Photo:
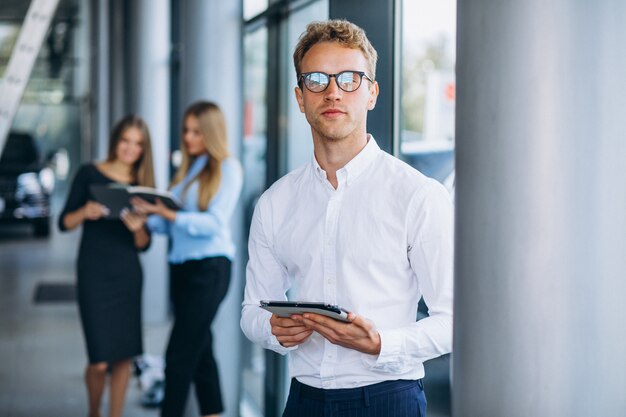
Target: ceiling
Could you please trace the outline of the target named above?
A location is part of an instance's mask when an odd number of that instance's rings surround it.
[[[25,0],[0,0],[0,22],[22,23],[31,1]],[[78,9],[78,4],[80,0],[60,0],[55,18],[59,20],[64,20],[74,18]]]

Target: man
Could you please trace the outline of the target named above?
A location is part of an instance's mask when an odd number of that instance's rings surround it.
[[[310,126],[314,145],[314,156],[309,164],[286,175],[266,191],[258,202],[252,221],[249,243],[249,259],[241,326],[248,338],[264,347],[282,354],[290,353],[291,386],[284,416],[425,416],[426,402],[421,383],[424,361],[450,352],[452,339],[452,254],[453,250],[452,209],[448,193],[441,185],[381,150],[366,129],[367,114],[376,104],[378,85],[374,80],[377,55],[361,28],[346,21],[333,20],[309,24],[294,51],[294,62],[297,75],[296,99]],[[321,315],[308,313],[279,317],[259,308],[259,300],[285,300],[288,289],[291,300],[317,301],[338,305],[350,311],[347,323]],[[417,304],[422,295],[429,308],[429,317],[416,322]]]

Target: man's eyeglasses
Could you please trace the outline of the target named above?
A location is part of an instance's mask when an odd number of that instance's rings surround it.
[[[302,82],[307,89],[312,92],[317,93],[325,91],[328,87],[330,83],[330,78],[334,77],[337,85],[340,89],[346,92],[352,92],[357,90],[360,86],[364,77],[369,81],[374,82],[371,78],[367,76],[365,72],[357,71],[343,71],[336,74],[329,74],[322,72],[311,72],[299,74],[298,85]]]

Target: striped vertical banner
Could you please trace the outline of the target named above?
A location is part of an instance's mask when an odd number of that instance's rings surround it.
[[[14,117],[19,105],[27,83],[44,39],[60,0],[33,0],[30,5],[3,78],[0,84],[0,154],[3,149]]]

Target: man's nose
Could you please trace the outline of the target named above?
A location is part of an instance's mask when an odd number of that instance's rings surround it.
[[[324,98],[327,100],[336,100],[341,99],[342,93],[341,89],[338,86],[335,77],[331,77],[329,80],[329,84],[327,88],[324,92],[325,96]]]

